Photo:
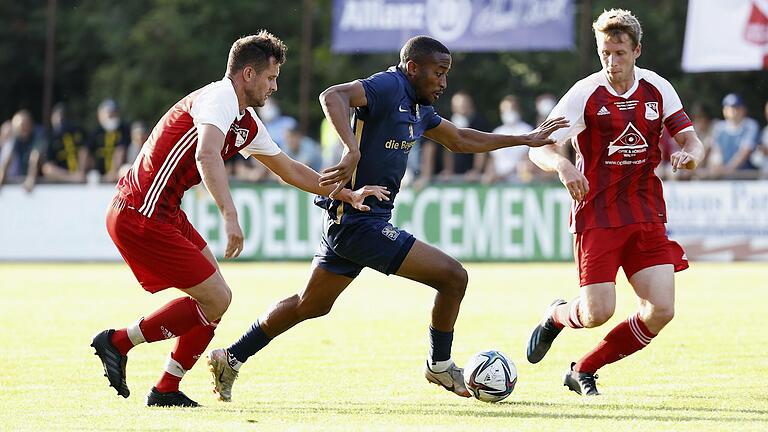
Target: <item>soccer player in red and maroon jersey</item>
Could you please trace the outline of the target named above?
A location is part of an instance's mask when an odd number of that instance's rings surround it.
[[[103,331],[94,337],[92,344],[101,360],[110,385],[126,399],[130,393],[126,383],[127,352],[137,344],[178,338],[160,379],[147,396],[146,403],[151,406],[198,406],[179,389],[179,383],[186,371],[190,370],[213,337],[215,327],[230,304],[231,292],[220,272],[215,258],[203,239],[190,223],[180,206],[184,192],[202,180],[222,214],[227,241],[225,258],[236,258],[243,249],[243,235],[228,185],[224,161],[239,153],[246,157],[253,156],[288,183],[311,193],[328,196],[337,186],[319,186],[320,174],[280,152],[252,107],[262,106],[269,95],[276,91],[279,70],[285,59],[285,46],[282,41],[266,31],[236,40],[230,50],[225,77],[191,93],[173,106],[157,124],[131,168],[119,181],[116,195],[107,212],[107,231],[144,290],[154,293],[173,286],[186,294],[126,328]],[[342,200],[363,211],[370,209],[362,203],[365,197],[372,195],[381,200],[388,199],[385,187],[366,187],[353,192],[344,188]]]
[[[696,134],[677,94],[668,81],[651,71],[635,67],[636,58],[640,57],[642,29],[636,17],[626,10],[612,9],[601,14],[593,25],[603,69],[576,83],[564,96],[549,116],[564,116],[572,126],[552,133],[552,137],[561,145],[571,140],[578,156],[575,166],[556,151],[553,145],[530,150],[530,158],[545,171],[556,172],[573,199],[570,226],[575,235],[575,251],[580,280],[580,295],[570,302],[558,299],[551,304],[540,324],[535,328],[528,344],[527,357],[532,364],[543,358],[555,338],[564,327],[579,328],[600,326],[612,317],[615,307],[615,279],[619,266],[623,269],[639,300],[639,310],[612,330],[593,350],[571,365],[565,375],[564,385],[582,395],[598,395],[595,372],[601,367],[627,356],[645,347],[674,316],[674,273],[688,267],[684,252],[677,243],[668,239],[665,231],[666,213],[661,181],[653,174],[661,159],[659,139],[664,126],[681,148],[670,156],[673,169],[695,169],[703,156],[703,146]]]

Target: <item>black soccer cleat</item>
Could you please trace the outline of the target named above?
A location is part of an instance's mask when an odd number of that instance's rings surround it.
[[[114,329],[109,329],[101,332],[93,338],[91,346],[95,349],[95,353],[101,360],[105,374],[109,381],[109,385],[117,390],[118,395],[128,398],[130,394],[126,381],[126,372],[127,356],[121,354],[117,348],[112,344],[111,339]]]
[[[590,373],[578,372],[573,370],[575,362],[572,362],[570,368],[564,375],[564,386],[568,387],[571,390],[581,395],[590,396],[600,395],[595,382],[598,378],[598,375]]]
[[[156,387],[152,387],[150,392],[146,398],[146,406],[169,407],[199,407],[199,404],[188,397],[181,391],[169,392],[159,392]]]
[[[527,350],[527,358],[529,362],[535,364],[542,360],[550,348],[552,343],[562,330],[562,328],[557,328],[552,315],[556,307],[567,302],[562,299],[555,299],[548,308],[542,321],[534,329],[528,343]]]

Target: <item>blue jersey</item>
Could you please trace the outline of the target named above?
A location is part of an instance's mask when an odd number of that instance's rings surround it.
[[[390,201],[379,201],[374,197],[368,197],[365,202],[371,209],[368,215],[389,218],[406,169],[408,155],[413,146],[422,136],[425,131],[438,126],[442,119],[431,106],[417,104],[415,91],[405,75],[396,67],[391,67],[386,71],[377,73],[366,79],[360,80],[364,88],[367,100],[367,106],[355,108],[352,122],[353,130],[358,141],[361,155],[354,175],[346,187],[354,189],[367,185],[377,185],[386,187],[390,192]],[[362,213],[345,203],[325,197],[318,197],[314,203],[328,211],[330,218],[341,224],[342,216]]]

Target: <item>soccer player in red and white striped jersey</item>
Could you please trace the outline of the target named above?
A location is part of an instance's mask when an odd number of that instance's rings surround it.
[[[147,396],[146,405],[163,406],[195,406],[199,405],[179,390],[179,383],[186,371],[190,370],[212,339],[215,327],[230,304],[231,292],[219,271],[216,259],[200,235],[189,222],[180,205],[184,192],[202,181],[212,196],[222,214],[227,241],[225,258],[236,258],[243,249],[243,235],[228,185],[224,161],[240,153],[245,157],[253,156],[288,183],[308,192],[326,196],[336,189],[336,185],[321,187],[319,173],[281,153],[252,107],[261,106],[276,89],[279,70],[285,59],[285,44],[267,31],[236,40],[230,50],[225,78],[191,93],[171,107],[155,127],[130,170],[118,181],[117,192],[107,213],[107,228],[111,238],[143,288],[152,293],[174,287],[186,294],[126,328],[103,331],[94,337],[92,344],[101,360],[110,385],[123,397],[129,396],[125,373],[128,351],[137,344],[178,338],[160,379]],[[362,200],[373,194],[380,200],[388,200],[386,188],[366,186],[356,191],[343,189],[341,199],[364,211],[368,210]]]
[[[549,116],[554,117],[564,116],[572,125],[551,135],[560,144],[571,142],[577,154],[576,166],[559,154],[552,145],[530,150],[530,158],[544,170],[557,173],[573,199],[569,228],[575,233],[575,251],[580,277],[580,295],[570,302],[558,299],[549,307],[542,322],[535,328],[528,345],[528,360],[534,364],[541,360],[562,328],[596,327],[608,321],[615,309],[615,279],[621,266],[640,301],[639,311],[612,330],[596,348],[571,365],[565,376],[564,384],[577,393],[588,395],[599,394],[595,382],[597,369],[644,348],[674,316],[674,273],[688,267],[684,252],[677,243],[668,239],[665,231],[666,213],[661,180],[653,173],[662,158],[659,140],[664,126],[681,148],[670,156],[673,169],[695,169],[703,156],[703,147],[679,98],[670,83],[655,73],[635,66],[636,59],[640,56],[642,31],[639,21],[630,11],[613,9],[601,14],[593,25],[603,69],[577,82],[561,100]]]

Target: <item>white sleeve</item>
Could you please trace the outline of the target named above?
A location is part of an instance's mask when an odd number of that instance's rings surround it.
[[[190,113],[193,119],[195,126],[202,124],[210,124],[215,126],[222,131],[225,137],[229,131],[232,124],[236,118],[239,110],[237,101],[237,97],[231,86],[217,85],[211,85],[210,87],[204,88],[194,101]]]
[[[563,96],[549,115],[548,119],[563,117],[570,123],[569,127],[560,129],[552,133],[550,136],[560,146],[565,145],[571,137],[576,136],[586,128],[584,117],[584,111],[588,94],[585,94],[584,84],[584,80],[578,82]]]
[[[257,124],[258,129],[256,135],[253,139],[247,146],[240,150],[240,154],[244,157],[247,158],[252,155],[260,155],[273,156],[279,154],[281,151],[277,144],[272,139],[265,126],[253,109],[249,107],[247,108]]]
[[[647,74],[646,78],[658,89],[661,94],[663,102],[662,111],[662,121],[666,120],[670,115],[674,114],[683,109],[683,106],[680,98],[669,81],[652,71],[644,70],[644,74]]]

